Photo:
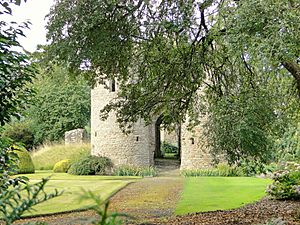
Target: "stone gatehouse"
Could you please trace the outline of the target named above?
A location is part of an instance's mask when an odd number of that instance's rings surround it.
[[[154,160],[155,150],[160,146],[161,136],[167,137],[169,134],[161,135],[159,127],[157,130],[157,121],[154,120],[152,124],[145,126],[145,123],[141,120],[134,124],[132,133],[125,135],[120,129],[116,121],[116,117],[114,113],[110,114],[107,120],[104,121],[100,120],[99,114],[101,109],[111,100],[117,96],[117,91],[118,87],[116,82],[107,82],[106,85],[98,85],[93,88],[91,92],[91,137],[92,155],[106,156],[111,159],[116,166],[124,165],[143,166],[154,166]],[[188,131],[186,124],[182,124],[180,137],[181,147],[181,169],[193,169],[204,168],[210,166],[212,161],[212,158],[203,144],[200,138],[202,131],[201,127],[195,127],[193,131]]]

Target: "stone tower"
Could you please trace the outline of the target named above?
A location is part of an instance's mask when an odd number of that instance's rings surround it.
[[[209,152],[209,150],[206,145],[205,140],[203,136],[203,129],[202,125],[199,125],[193,128],[193,130],[189,130],[187,124],[189,123],[184,123],[181,128],[182,128],[181,133],[181,165],[180,169],[182,170],[199,169],[207,168],[212,166],[213,158]]]
[[[117,96],[117,85],[115,81],[106,82],[106,85],[97,85],[91,92],[91,144],[92,148],[91,153],[93,155],[105,156],[111,159],[114,165],[118,166],[122,165],[145,166],[150,166],[154,165],[155,135],[155,126],[153,125],[145,126],[144,122],[141,120],[134,124],[132,133],[125,135],[120,129],[116,121],[116,117],[114,113],[110,114],[107,120],[104,121],[100,120],[99,115],[101,109]]]

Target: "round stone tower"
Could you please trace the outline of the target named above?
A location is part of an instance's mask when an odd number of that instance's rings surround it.
[[[205,138],[203,132],[203,128],[202,124],[199,125],[195,127],[191,130],[188,129],[188,121],[182,125],[181,138],[181,165],[180,169],[185,170],[202,169],[211,167],[213,163],[213,158],[209,151],[205,142]]]
[[[145,126],[145,123],[141,120],[134,124],[132,133],[125,135],[120,129],[116,119],[115,113],[110,113],[109,117],[104,121],[100,120],[99,114],[101,109],[117,96],[117,85],[114,81],[106,82],[106,85],[98,85],[92,89],[91,94],[91,144],[92,148],[91,153],[93,155],[104,156],[110,158],[115,166],[123,165],[142,166],[154,166],[155,136],[155,126],[153,125]]]

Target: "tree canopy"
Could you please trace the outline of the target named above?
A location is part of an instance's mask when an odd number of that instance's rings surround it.
[[[228,152],[233,151],[242,155],[243,150],[261,152],[269,144],[269,137],[272,133],[274,123],[294,101],[290,90],[294,90],[293,80],[299,93],[300,87],[300,69],[299,65],[300,37],[300,2],[295,0],[184,0],[143,0],[109,0],[105,1],[85,0],[57,0],[49,15],[48,38],[52,43],[48,53],[51,60],[65,62],[73,73],[84,73],[94,82],[106,79],[116,79],[120,85],[119,98],[115,99],[102,111],[104,119],[110,110],[115,110],[122,128],[142,117],[148,122],[155,116],[163,114],[163,124],[179,123],[186,120],[187,115],[193,125],[197,124],[200,116],[209,112],[208,125],[214,132],[210,132],[210,137],[214,140],[213,145],[224,148]],[[226,141],[226,136],[218,142],[217,127],[224,129],[225,120],[229,129],[231,121],[236,115],[240,120],[232,125],[243,135],[243,130],[251,130],[253,136],[240,136]],[[260,136],[261,147],[254,147],[252,142]],[[227,112],[229,117],[223,121],[220,116]],[[228,111],[228,107],[233,107],[237,110]],[[223,144],[231,142],[232,146]]]
[[[64,133],[67,131],[78,128],[83,128],[89,124],[90,120],[90,87],[85,79],[82,77],[73,78],[69,76],[67,71],[63,66],[52,66],[52,70],[48,71],[43,68],[40,68],[40,72],[33,81],[33,87],[36,93],[29,107],[26,111],[25,120],[29,123],[34,135],[34,145],[49,141],[59,141],[64,138]]]

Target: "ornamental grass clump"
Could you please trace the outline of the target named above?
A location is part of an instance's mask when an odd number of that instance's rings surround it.
[[[245,176],[241,167],[233,166],[231,166],[227,164],[221,163],[222,164],[218,164],[216,167],[212,168],[208,168],[193,170],[185,170],[181,172],[182,175],[186,177],[190,177],[207,176],[211,176],[230,177]]]
[[[272,177],[273,181],[274,182],[270,185],[269,185],[266,191],[272,197],[276,199],[282,200],[293,199],[300,199],[300,164],[293,162],[289,162],[285,163],[284,168],[273,173]]]
[[[114,175],[119,176],[139,176],[143,177],[147,176],[148,177],[152,177],[157,176],[157,171],[152,167],[140,167],[127,165],[123,165],[115,169]]]

